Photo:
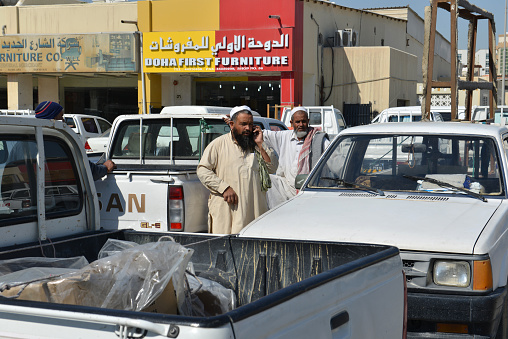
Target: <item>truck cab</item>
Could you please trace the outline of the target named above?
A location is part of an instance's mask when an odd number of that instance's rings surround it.
[[[92,214],[86,206],[94,205],[95,185],[89,179],[90,168],[80,141],[74,132],[62,122],[11,116],[7,117],[0,116],[0,225],[4,232],[0,240],[0,247],[26,242],[44,240],[68,234],[79,233],[100,227],[99,212]],[[37,154],[43,155],[44,161],[38,159]]]
[[[308,177],[297,196],[273,209],[242,229],[241,236],[278,237],[289,236],[294,239],[302,239],[389,244],[400,248],[408,287],[408,338],[500,338],[507,338],[508,310],[508,197],[507,193],[508,169],[507,147],[508,143],[508,127],[454,122],[427,122],[405,123],[393,124],[373,124],[347,129],[334,139]]]

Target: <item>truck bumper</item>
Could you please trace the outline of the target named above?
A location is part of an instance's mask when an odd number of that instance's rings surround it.
[[[474,296],[416,293],[408,292],[408,334],[407,338],[444,338],[448,339],[457,338],[490,338],[496,333],[501,316],[503,303],[507,292],[505,286],[485,295]],[[438,324],[453,324],[463,329],[467,329],[467,333],[460,334],[456,333],[438,332]]]

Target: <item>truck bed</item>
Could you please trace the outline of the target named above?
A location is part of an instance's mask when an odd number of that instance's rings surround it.
[[[7,329],[10,324],[9,319],[13,317],[27,322],[33,315],[46,317],[44,312],[62,312],[79,324],[81,320],[72,318],[77,313],[91,317],[99,317],[124,319],[124,326],[134,327],[164,335],[171,330],[194,327],[214,329],[234,327],[243,320],[250,319],[249,326],[234,329],[235,336],[253,326],[252,319],[261,314],[266,318],[266,311],[306,294],[310,297],[309,292],[343,277],[352,276],[368,267],[383,266],[371,272],[371,277],[365,280],[365,284],[376,284],[376,279],[386,280],[382,273],[377,278],[374,272],[387,272],[387,266],[399,267],[398,273],[388,278],[393,281],[400,279],[402,273],[398,249],[390,246],[302,241],[293,241],[241,238],[233,235],[219,236],[200,234],[170,233],[175,241],[195,251],[191,258],[198,276],[214,280],[235,291],[237,298],[237,308],[225,314],[207,318],[102,309],[98,308],[25,301],[0,298],[0,327]],[[16,248],[0,248],[0,260],[30,256],[67,257],[83,255],[91,262],[97,259],[97,254],[108,238],[132,241],[140,244],[156,241],[162,236],[169,233],[147,233],[125,230],[119,231],[86,233],[79,237],[57,239],[42,245],[32,244]],[[330,331],[347,323],[352,315],[338,310],[337,314],[330,316]],[[321,297],[328,299],[338,297],[321,293]],[[38,315],[36,309],[45,309]],[[36,320],[42,326],[44,321]],[[313,307],[323,307],[317,303]],[[366,291],[373,290],[369,286]],[[80,328],[84,325],[75,325]]]

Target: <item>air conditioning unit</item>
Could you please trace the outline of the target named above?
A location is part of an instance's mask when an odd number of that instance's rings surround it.
[[[351,41],[350,37],[350,33],[346,30],[338,30],[335,32],[334,39],[334,47],[346,47],[350,46]]]
[[[348,46],[355,47],[359,45],[359,34],[356,30],[350,29],[346,29],[343,31],[347,32],[350,38],[349,37],[350,44],[349,42]]]

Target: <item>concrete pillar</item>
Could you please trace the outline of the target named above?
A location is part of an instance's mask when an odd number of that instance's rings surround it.
[[[38,77],[38,102],[47,101],[59,102],[63,107],[63,103],[60,103],[60,99],[59,94],[59,77],[47,77]]]
[[[24,109],[34,109],[33,96],[33,82],[31,74],[7,74],[7,94],[8,108],[9,110]]]
[[[155,109],[158,112],[161,108],[161,75],[156,73],[145,73],[145,90],[146,110],[146,114],[150,113],[151,109]],[[142,110],[143,106],[142,103],[143,91],[141,74],[138,74],[138,104],[139,112],[140,114],[144,111]]]

